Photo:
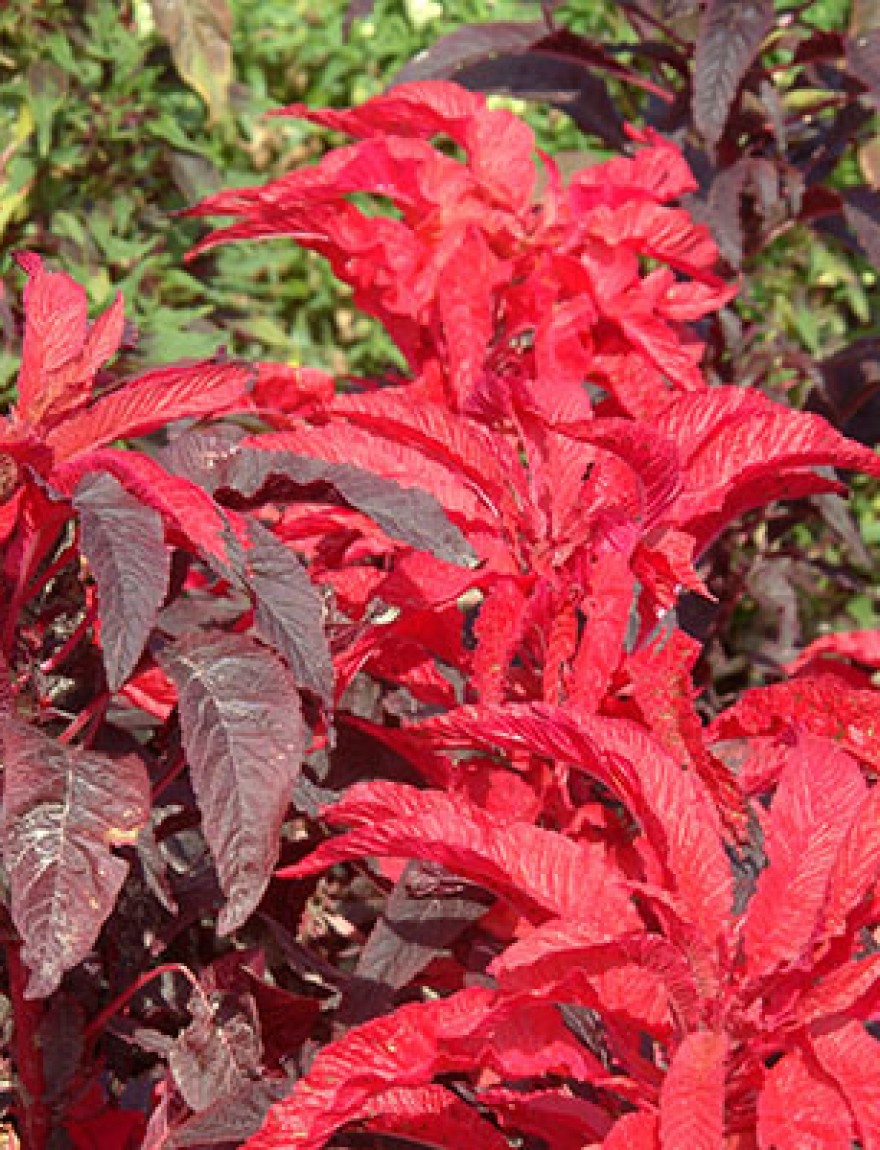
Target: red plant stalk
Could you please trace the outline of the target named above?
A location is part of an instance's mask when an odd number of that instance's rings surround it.
[[[17,1081],[15,1109],[21,1150],[44,1150],[48,1145],[51,1132],[51,1111],[46,1099],[42,1053],[40,1047],[39,1033],[44,1010],[43,1001],[25,997],[28,975],[21,958],[21,943],[15,942],[7,945],[6,954],[14,1026],[12,1047],[13,1065]]]

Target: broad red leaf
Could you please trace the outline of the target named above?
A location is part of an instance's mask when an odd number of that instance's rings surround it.
[[[472,988],[445,999],[407,1005],[391,1015],[355,1028],[320,1052],[310,1070],[287,1100],[273,1107],[262,1130],[246,1144],[246,1150],[287,1150],[294,1143],[299,1150],[320,1150],[335,1131],[353,1120],[377,1113],[383,1095],[390,1090],[428,1085],[437,1074],[489,1068],[500,1074],[516,1078],[552,1073],[593,1081],[604,1076],[604,1068],[568,1033],[556,1008],[550,1004],[521,998],[502,999],[490,990]],[[388,1097],[393,1107],[395,1094]]]
[[[3,821],[3,852],[11,890],[11,914],[24,943],[22,955],[31,972],[27,996],[44,998],[57,988],[64,973],[86,958],[111,910],[128,872],[128,865],[110,852],[113,845],[132,844],[150,815],[150,783],[144,764],[134,756],[115,760],[101,754],[67,746],[7,716],[2,727],[5,775]]]
[[[77,486],[73,502],[79,517],[82,551],[94,575],[98,590],[101,626],[101,646],[109,687],[114,691],[119,689],[137,665],[167,591],[170,571],[170,557],[161,516],[128,493],[122,485],[109,474],[97,472],[86,475]]]
[[[658,1120],[656,1114],[645,1112],[629,1113],[619,1120],[602,1143],[603,1150],[661,1150]]]
[[[806,647],[796,659],[786,665],[786,670],[789,675],[796,675],[815,661],[817,665],[810,670],[821,671],[821,656],[837,656],[871,668],[880,669],[880,631],[874,630],[849,632],[837,632],[820,636]]]
[[[880,748],[876,736],[880,726],[880,698],[875,690],[857,690],[832,672],[810,675],[746,691],[736,703],[718,716],[710,725],[707,737],[708,743],[745,736],[777,735],[795,725],[834,742],[863,764],[874,770],[880,770]],[[746,790],[750,789],[750,769],[747,761],[741,782]]]
[[[103,448],[63,464],[52,475],[53,485],[70,497],[84,476],[94,472],[105,472],[115,477],[127,491],[145,505],[159,512],[174,542],[178,540],[229,568],[230,558],[228,548],[232,538],[230,530],[230,513],[225,514],[207,493],[190,481],[171,475],[152,459],[140,453]]]
[[[558,833],[524,823],[506,821],[484,812],[461,797],[379,781],[352,786],[343,799],[324,813],[332,822],[355,824],[356,829],[328,841],[301,862],[279,871],[279,877],[292,878],[317,873],[338,861],[373,855],[418,858],[438,862],[453,872],[479,882],[535,916],[554,915],[596,925],[597,929],[617,933],[640,925],[624,882],[607,860],[602,845],[576,843]],[[583,898],[584,888],[594,892],[589,900]]]
[[[792,1050],[768,1071],[758,1102],[758,1139],[763,1150],[850,1150],[855,1133],[851,1117],[837,1089],[823,1076],[816,1071],[799,1050]]]
[[[539,926],[522,939],[513,943],[489,967],[503,989],[514,992],[528,991],[572,1001],[582,1001],[577,988],[590,983],[596,990],[595,1009],[629,1016],[634,1023],[650,1033],[667,1026],[673,1016],[679,1026],[693,1027],[698,1023],[701,1005],[693,971],[684,954],[659,935],[640,932],[615,937],[612,941],[586,924],[553,920]]]
[[[689,1034],[676,1051],[666,1074],[660,1094],[660,1140],[663,1150],[724,1150],[724,1103],[725,1061],[727,1057],[727,1038],[722,1034],[706,1030]]]
[[[509,1150],[510,1144],[503,1134],[481,1116],[476,1108],[470,1106],[450,1090],[438,1084],[388,1090],[379,1096],[372,1105],[365,1108],[363,1117],[370,1130],[402,1135],[414,1139],[419,1146],[467,1146],[469,1150]]]
[[[204,830],[227,902],[220,916],[220,930],[227,933],[243,923],[257,906],[277,860],[279,832],[300,770],[306,738],[296,683],[277,657],[244,634],[215,634],[195,632],[163,651],[158,660],[178,690],[183,739]]]
[[[880,1043],[868,1033],[860,1022],[851,1021],[832,1029],[828,1027],[816,1028],[809,1039],[822,1071],[832,1079],[843,1097],[852,1116],[858,1139],[864,1150],[877,1150],[880,1145]],[[840,1122],[846,1129],[846,1116]]]
[[[115,440],[145,435],[176,420],[201,416],[217,417],[232,410],[249,408],[251,404],[246,395],[247,387],[254,377],[253,368],[234,363],[219,363],[208,361],[158,369],[121,384],[118,389],[97,399],[85,410],[77,413],[49,432],[46,440],[60,458],[70,457],[111,443]]]
[[[641,823],[674,892],[686,907],[689,920],[700,928],[703,944],[710,952],[726,932],[732,903],[732,881],[720,834],[720,824],[712,802],[696,775],[684,772],[666,750],[639,725],[623,720],[589,715],[573,709],[534,704],[508,704],[504,706],[465,706],[416,727],[440,745],[526,751],[581,767],[618,795]]]
[[[30,277],[24,292],[25,328],[16,412],[20,419],[32,426],[41,425],[45,428],[86,404],[90,395],[95,372],[118,348],[123,332],[123,302],[120,295],[93,325],[88,324],[86,291],[65,274],[45,271],[39,257],[32,253],[19,253],[17,260]]]
[[[746,822],[744,799],[736,778],[723,761],[706,747],[703,728],[693,702],[692,668],[700,652],[700,645],[679,630],[663,640],[659,640],[631,656],[627,662],[627,670],[634,684],[633,702],[645,722],[672,755],[690,764],[706,785],[728,829],[736,836],[742,835]]]
[[[770,864],[758,879],[757,889],[749,905],[744,927],[744,943],[750,979],[759,981],[781,968],[803,961],[817,929],[835,860],[868,789],[858,766],[850,756],[807,734],[798,737],[779,783],[764,833],[764,847]]]
[[[693,85],[693,109],[694,123],[710,145],[716,144],[721,137],[728,119],[730,108],[741,82],[773,24],[774,16],[774,0],[708,0],[699,28],[694,64]]]

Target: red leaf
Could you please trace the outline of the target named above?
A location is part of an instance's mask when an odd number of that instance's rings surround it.
[[[341,1039],[325,1047],[288,1099],[273,1107],[262,1130],[245,1144],[245,1150],[287,1150],[294,1143],[298,1150],[319,1150],[337,1129],[361,1117],[375,1116],[383,1095],[392,1088],[391,1105],[401,1088],[425,1086],[438,1074],[487,1068],[512,1077],[558,1073],[588,1080],[604,1077],[604,1068],[568,1033],[554,1005],[521,998],[504,1000],[491,991],[472,988],[445,999],[404,1006],[391,1015],[352,1029]]]
[[[837,632],[821,636],[809,644],[796,659],[787,664],[785,670],[791,676],[801,673],[804,668],[815,662],[809,669],[817,674],[822,672],[822,656],[827,655],[848,659],[867,667],[880,669],[880,631],[874,630],[849,632]]]
[[[856,690],[834,674],[825,672],[746,691],[734,705],[719,715],[710,725],[707,737],[709,743],[745,736],[777,735],[796,725],[837,745],[872,770],[880,770],[880,698],[875,690]],[[748,787],[748,764],[742,785]]]
[[[16,413],[26,424],[48,426],[88,402],[95,372],[118,348],[123,328],[123,302],[120,296],[89,330],[86,292],[67,275],[44,271],[40,258],[32,253],[20,253],[17,260],[30,277],[24,292],[25,328]]]
[[[3,852],[11,890],[11,914],[24,943],[22,955],[31,972],[27,997],[46,997],[57,988],[64,973],[86,958],[112,909],[128,872],[128,865],[111,853],[111,846],[133,843],[150,814],[150,784],[144,764],[132,755],[116,761],[100,754],[66,746],[8,717],[3,720],[5,780],[3,818]]]
[[[258,904],[277,860],[279,833],[301,766],[306,736],[297,689],[292,677],[276,657],[243,634],[208,634],[196,631],[162,653],[158,660],[177,687],[184,746],[204,828],[227,903],[220,915],[219,930],[227,933],[243,923]]]
[[[765,831],[764,846],[770,865],[760,875],[744,924],[744,943],[750,980],[759,981],[778,970],[803,961],[814,938],[828,889],[829,879],[837,855],[868,788],[857,765],[846,753],[830,748],[826,741],[803,735],[798,738],[777,789]]]
[[[860,1022],[848,1022],[832,1030],[818,1030],[811,1035],[811,1044],[821,1068],[834,1082],[845,1100],[854,1121],[856,1136],[864,1150],[878,1150],[880,1146],[880,1043],[869,1035]],[[841,1119],[841,1125],[846,1125],[847,1116]]]
[[[768,1071],[758,1102],[758,1135],[761,1147],[771,1147],[775,1150],[850,1150],[855,1133],[851,1117],[837,1089],[811,1067],[800,1051],[796,1049],[786,1055]]]
[[[708,1031],[700,1031],[688,1035],[676,1051],[666,1075],[660,1094],[660,1140],[663,1150],[724,1150],[724,1089],[727,1040],[724,1035]]]
[[[592,716],[569,709],[538,704],[509,704],[502,706],[468,706],[426,721],[416,728],[441,745],[524,751],[579,766],[617,794],[641,823],[662,867],[667,871],[671,888],[687,909],[687,917],[700,928],[702,944],[712,950],[726,932],[732,903],[732,881],[713,804],[695,776],[684,772],[656,740],[636,724],[624,720]]]
[[[316,873],[340,860],[370,856],[392,856],[432,860],[495,891],[532,914],[554,915],[596,925],[597,930],[620,932],[640,925],[622,879],[606,860],[604,848],[596,844],[578,844],[558,833],[524,823],[503,821],[477,808],[460,796],[420,790],[394,783],[374,782],[355,785],[324,815],[335,823],[353,823],[358,828],[323,844],[303,861],[278,872],[279,877],[294,878]],[[589,901],[582,898],[585,887],[595,892]]]
[[[233,410],[252,407],[246,390],[254,375],[253,368],[233,363],[219,363],[209,361],[158,369],[124,383],[116,390],[99,398],[86,409],[71,416],[47,434],[47,441],[59,458],[68,458],[121,439],[145,435],[176,420],[202,416],[216,417]]]

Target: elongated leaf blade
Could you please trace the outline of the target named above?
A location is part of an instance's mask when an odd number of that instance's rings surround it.
[[[228,932],[243,924],[259,902],[277,859],[279,832],[301,765],[306,735],[296,683],[277,657],[244,634],[208,634],[195,632],[161,653],[159,663],[177,686],[184,745],[206,836],[227,902],[220,916],[220,931]]]
[[[660,1093],[660,1139],[663,1150],[679,1150],[687,1147],[693,1150],[724,1150],[724,1081],[727,1040],[723,1034],[707,1031],[698,1031],[687,1036],[675,1053]]]
[[[710,144],[715,145],[723,133],[738,88],[773,23],[774,15],[774,0],[708,0],[700,25],[696,48],[693,88],[693,112],[695,125]]]
[[[170,572],[170,555],[166,545],[161,515],[129,493],[114,477],[106,473],[91,473],[78,484],[73,502],[79,515],[82,551],[94,575],[98,590],[101,626],[101,647],[110,690],[118,690],[136,667],[167,591]]]
[[[319,591],[311,582],[305,569],[292,551],[260,524],[252,521],[248,526],[252,546],[246,554],[244,566],[244,581],[254,600],[256,632],[263,641],[275,648],[286,660],[298,684],[316,694],[327,703],[332,698],[334,673],[332,658],[322,623],[323,606]]]
[[[4,862],[10,881],[12,918],[24,942],[22,956],[31,972],[27,997],[46,997],[57,988],[63,975],[88,954],[112,909],[129,869],[125,862],[111,854],[111,846],[133,842],[150,815],[150,784],[144,764],[133,755],[116,761],[98,753],[68,747],[7,716],[3,721],[5,781],[2,835]]]
[[[249,497],[255,495],[273,478],[287,479],[299,486],[326,484],[335,490],[345,503],[369,516],[390,536],[451,562],[464,563],[474,560],[473,552],[463,535],[449,520],[438,501],[427,492],[414,487],[407,487],[393,480],[344,463],[335,463],[284,452],[243,449],[231,458],[225,480],[231,488]]]

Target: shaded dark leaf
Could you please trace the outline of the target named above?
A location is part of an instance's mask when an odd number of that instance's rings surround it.
[[[334,673],[332,659],[322,623],[323,607],[320,592],[312,583],[305,568],[293,552],[258,522],[250,521],[248,528],[252,545],[246,554],[243,576],[246,586],[253,597],[255,631],[262,640],[276,649],[286,660],[298,684],[316,694],[326,703],[332,698]]]
[[[264,1063],[271,1068],[277,1068],[297,1050],[312,1034],[321,1009],[320,1000],[291,992],[266,982],[246,969],[250,992],[254,1000],[259,1020]]]
[[[735,96],[742,80],[753,61],[773,23],[774,15],[773,0],[708,0],[700,25],[695,52],[692,108],[695,126],[711,146],[716,144],[724,131]]]
[[[456,81],[471,90],[499,93],[525,99],[544,101],[566,113],[583,132],[597,136],[611,147],[623,149],[628,145],[623,118],[609,95],[605,82],[580,63],[535,51],[517,55],[506,54],[471,65],[457,74]]]
[[[44,1012],[41,1021],[38,1041],[43,1053],[43,1065],[47,1096],[53,1099],[61,1099],[76,1075],[84,1049],[84,1036],[85,1014],[82,1006],[72,994],[63,992],[54,997],[51,1011]]]
[[[93,473],[84,477],[77,486],[73,501],[80,518],[82,550],[94,574],[100,603],[101,645],[110,690],[118,690],[133,671],[142,653],[167,591],[170,573],[170,554],[166,545],[161,515],[134,497],[112,476],[106,473]]]
[[[852,229],[862,249],[875,268],[880,269],[880,193],[866,188],[854,187],[843,193],[844,205],[844,217]]]
[[[306,736],[297,688],[291,675],[277,657],[244,634],[207,634],[196,632],[164,650],[158,659],[178,690],[181,725],[194,790],[203,819],[203,825],[227,902],[220,916],[220,931],[229,932],[243,923],[258,904],[277,859],[279,831],[300,769]]]
[[[502,54],[509,57],[514,53],[524,53],[546,34],[546,25],[542,22],[515,22],[511,21],[462,25],[433,43],[429,48],[419,54],[395,75],[391,86],[418,80],[437,79],[458,79],[462,70]]]
[[[129,866],[110,852],[113,845],[134,843],[150,812],[150,783],[143,762],[131,755],[116,761],[100,754],[66,746],[6,715],[2,728],[6,774],[3,817],[3,854],[11,890],[11,914],[25,945],[21,954],[31,973],[27,995],[42,998],[55,991],[64,973],[87,956],[106,918],[112,911]]]
[[[849,436],[868,446],[873,446],[880,441],[880,339],[866,338],[855,342],[819,363],[822,379],[821,401],[815,406]]]
[[[390,536],[451,562],[468,563],[474,560],[473,551],[461,532],[449,521],[439,503],[428,493],[416,488],[405,488],[396,482],[346,464],[332,463],[291,453],[243,449],[228,460],[223,480],[218,489],[225,487],[252,499],[273,479],[286,479],[299,488],[326,483],[345,504],[368,515]]]
[[[845,44],[847,61],[851,71],[866,87],[873,102],[877,104],[880,100],[880,27],[860,31],[851,37],[847,37]]]
[[[444,878],[449,886],[452,876],[436,865],[417,861],[410,861],[394,889],[361,954],[342,1010],[346,1020],[352,1024],[363,1022],[391,1008],[395,991],[404,987],[440,953],[454,942],[464,930],[484,914],[493,901],[486,891],[456,878],[450,892],[443,892],[442,883]],[[433,884],[423,893],[419,890],[427,878]]]
[[[202,993],[194,992],[189,1005],[193,1020],[171,1045],[168,1051],[168,1063],[175,1082],[186,1103],[193,1111],[203,1111],[220,1099],[238,1093],[242,1080],[259,1073],[261,1048],[254,1019],[245,1014],[232,995],[212,996],[210,1003]]]

